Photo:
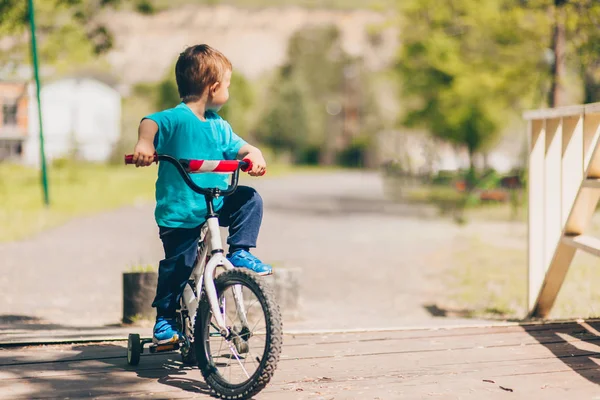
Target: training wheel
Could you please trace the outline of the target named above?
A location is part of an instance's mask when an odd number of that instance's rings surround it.
[[[142,347],[140,338],[140,334],[129,334],[128,338],[127,361],[129,365],[135,366],[139,364]]]

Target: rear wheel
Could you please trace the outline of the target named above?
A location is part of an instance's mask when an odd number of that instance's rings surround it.
[[[218,397],[226,399],[246,399],[259,392],[269,383],[277,366],[282,344],[282,326],[280,312],[271,290],[258,275],[248,270],[236,269],[222,273],[214,280],[220,307],[230,333],[226,339],[220,333],[215,319],[211,311],[208,299],[204,296],[199,306],[195,330],[195,342],[198,365],[207,383]],[[236,301],[236,297],[242,297],[241,301]]]

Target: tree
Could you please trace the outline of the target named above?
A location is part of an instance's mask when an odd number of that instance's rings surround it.
[[[220,116],[229,122],[235,132],[247,138],[250,133],[255,122],[255,117],[256,96],[252,84],[241,74],[234,70],[232,74],[230,89],[230,99],[219,112]]]
[[[339,31],[336,26],[322,26],[303,29],[291,36],[288,46],[287,61],[277,72],[269,91],[267,106],[257,127],[258,138],[277,149],[289,152],[297,162],[318,162],[325,165],[331,165],[338,162],[361,164],[368,158],[368,151],[372,145],[372,135],[378,131],[380,119],[374,118],[378,111],[378,106],[372,95],[371,80],[362,60],[353,58],[344,52]],[[361,162],[354,162],[358,157]]]
[[[406,112],[401,123],[413,127],[424,127],[434,135],[457,145],[465,146],[469,153],[471,170],[474,170],[474,155],[493,144],[509,113],[533,105],[549,75],[539,73],[544,67],[544,30],[548,28],[549,20],[543,13],[528,12],[517,6],[517,1],[509,0],[406,0],[401,7],[403,35],[397,67],[401,80]]]
[[[269,146],[278,152],[285,152],[290,153],[294,162],[299,162],[306,161],[306,153],[309,146],[309,140],[308,133],[310,129],[307,102],[305,95],[296,81],[288,80],[277,83],[278,90],[277,95],[261,120],[256,129],[256,136],[259,141]]]
[[[348,58],[342,49],[340,33],[336,26],[313,27],[300,30],[291,37],[288,46],[288,59],[286,64],[280,71],[278,85],[282,85],[285,81],[290,80],[302,94],[298,96],[304,98],[303,106],[306,114],[309,118],[305,124],[306,131],[296,131],[287,135],[300,135],[306,138],[303,142],[306,150],[318,149],[320,163],[330,165],[335,162],[336,144],[341,114],[330,115],[327,111],[327,104],[338,104],[342,102],[344,78],[344,69],[348,62]]]
[[[551,70],[551,86],[548,96],[548,106],[555,107],[567,104],[566,94],[568,90],[565,86],[566,71],[576,65],[580,69],[583,85],[584,103],[600,101],[600,3],[595,0],[523,0],[523,6],[529,10],[544,11],[551,15],[550,47],[552,51]]]
[[[566,5],[568,14],[566,34],[572,44],[572,51],[579,62],[584,88],[584,102],[588,103],[600,101],[600,3],[594,0],[569,0]]]
[[[566,59],[566,15],[565,4],[568,0],[553,0],[554,3],[552,9],[554,16],[552,38],[552,47],[553,55],[552,70],[551,89],[549,93],[549,98],[548,103],[550,107],[565,106],[565,79],[567,66]]]
[[[121,0],[37,0],[35,3],[40,56],[46,64],[54,64],[59,68],[66,68],[73,63],[83,62],[88,60],[94,55],[102,54],[112,47],[113,37],[105,26],[95,21],[94,17],[102,8],[117,6]],[[28,12],[27,1],[19,0],[3,0],[0,4],[0,39],[3,39],[5,44],[0,51],[0,59],[5,66],[15,68],[19,66],[28,64],[29,56]]]

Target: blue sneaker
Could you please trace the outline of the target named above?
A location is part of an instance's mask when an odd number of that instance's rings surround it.
[[[163,344],[177,342],[182,336],[176,327],[175,319],[169,319],[162,317],[158,317],[153,331],[153,344]]]
[[[260,275],[268,275],[272,274],[272,268],[270,265],[266,264],[261,261],[256,257],[249,252],[242,249],[238,249],[232,254],[227,255],[227,258],[235,267],[246,268]]]

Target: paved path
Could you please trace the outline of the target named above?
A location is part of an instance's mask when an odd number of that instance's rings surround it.
[[[430,263],[431,256],[439,246],[446,246],[469,229],[436,218],[434,210],[390,203],[384,198],[381,180],[376,173],[339,172],[324,174],[297,175],[279,178],[246,180],[259,189],[264,198],[266,211],[257,254],[280,268],[294,268],[301,272],[302,319],[286,318],[285,328],[295,330],[377,328],[455,324],[462,321],[432,317],[424,306],[435,302],[443,288],[436,278],[446,266]],[[2,271],[0,275],[0,328],[41,329],[52,323],[54,328],[69,326],[94,327],[119,323],[121,316],[121,273],[136,264],[157,263],[162,256],[151,205],[140,205],[75,220],[25,241],[0,244]],[[489,224],[484,228],[495,233],[511,229],[507,224]]]
[[[434,399],[492,399],[600,399],[600,372],[597,362],[600,350],[599,323],[456,329],[432,329],[349,334],[285,336],[282,357],[273,379],[264,391],[255,396],[256,400],[352,399],[361,400]],[[172,399],[187,398],[210,399],[207,388],[198,370],[183,367],[176,353],[144,355],[136,368],[127,367],[123,342],[108,342],[94,345],[58,345],[24,348],[0,348],[0,399],[77,398],[117,399],[130,398]]]

